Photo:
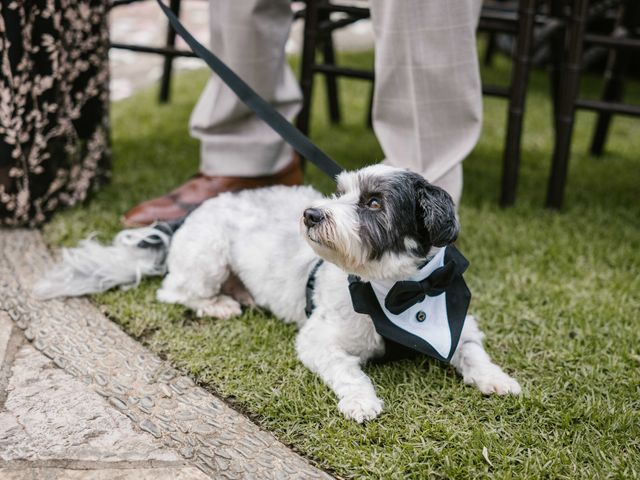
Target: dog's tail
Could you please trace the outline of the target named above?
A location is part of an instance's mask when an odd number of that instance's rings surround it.
[[[104,245],[90,237],[81,241],[77,248],[63,249],[61,253],[61,261],[49,271],[44,276],[34,287],[34,293],[38,298],[47,299],[56,297],[77,296],[105,291],[116,286],[130,287],[137,285],[144,276],[163,275],[166,271],[166,259],[172,237],[184,221],[182,220],[171,222],[161,222],[148,227],[125,230],[118,233],[111,245]]]

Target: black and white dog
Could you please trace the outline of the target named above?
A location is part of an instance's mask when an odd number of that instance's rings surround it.
[[[370,316],[355,312],[349,292],[348,275],[355,275],[364,281],[393,283],[413,277],[423,265],[456,239],[459,228],[452,199],[447,193],[415,173],[381,165],[339,174],[337,194],[327,198],[309,187],[273,187],[222,195],[207,201],[190,215],[175,233],[152,227],[123,231],[116,238],[113,246],[104,247],[91,240],[84,240],[79,248],[63,251],[63,261],[40,282],[35,291],[42,297],[70,296],[105,290],[116,285],[136,283],[142,276],[167,274],[156,296],[160,301],[185,305],[199,315],[225,319],[241,314],[241,305],[236,299],[222,293],[223,284],[232,273],[241,280],[257,305],[268,310],[286,322],[296,323],[299,328],[296,346],[299,359],[333,390],[339,399],[338,408],[345,417],[361,422],[375,418],[384,408],[370,380],[362,371],[361,364],[385,354],[385,341],[377,332]],[[457,345],[451,353],[450,360],[466,383],[475,385],[485,394],[520,394],[520,384],[490,360],[482,345],[483,335],[472,316],[467,316]],[[307,318],[307,280],[319,257],[326,261],[314,271],[313,312]],[[159,243],[158,247],[140,248],[145,240]]]

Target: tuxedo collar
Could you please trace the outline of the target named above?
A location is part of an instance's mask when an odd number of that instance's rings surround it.
[[[375,291],[384,292],[383,298],[386,298],[387,293],[393,289],[397,285],[405,281],[412,282],[419,282],[424,280],[438,268],[442,267],[445,252],[445,248],[440,248],[434,256],[427,260],[426,259],[418,265],[417,272],[403,280],[390,279],[390,280],[369,280]],[[352,278],[360,280],[357,276],[349,276]]]
[[[370,316],[378,333],[385,339],[387,357],[406,357],[412,351],[426,354],[444,362],[449,362],[457,346],[464,323],[471,295],[462,275],[468,266],[468,260],[452,245],[440,249],[430,260],[422,264],[416,273],[406,280],[374,280],[366,282],[354,275],[349,275],[349,289],[353,306],[356,312]],[[306,302],[305,312],[308,318],[315,308],[313,300],[317,273],[325,261],[318,259],[311,269],[306,286]],[[390,295],[394,301],[389,300]]]
[[[349,275],[349,288],[355,312],[369,315],[372,319],[377,332],[388,342],[426,354],[445,362],[450,361],[458,343],[471,296],[462,276],[468,265],[467,260],[452,244],[439,251],[410,278],[402,281],[386,280],[374,280],[366,282],[353,275]]]

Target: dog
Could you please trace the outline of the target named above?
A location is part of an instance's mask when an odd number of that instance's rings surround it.
[[[326,198],[310,187],[273,187],[222,194],[205,202],[191,214],[175,232],[166,228],[150,227],[120,232],[112,246],[103,246],[92,240],[84,240],[79,248],[63,251],[63,262],[46,275],[35,289],[40,297],[70,296],[105,290],[116,285],[135,284],[142,276],[167,274],[156,294],[159,301],[184,305],[200,316],[227,319],[241,314],[241,302],[222,291],[224,283],[234,274],[241,280],[256,305],[270,311],[285,322],[297,324],[296,352],[301,362],[324,381],[338,398],[338,410],[347,418],[360,423],[376,418],[383,411],[383,403],[361,365],[385,354],[385,340],[377,332],[370,316],[355,312],[349,292],[348,276],[353,275],[365,281],[392,281],[405,279],[415,274],[418,268],[457,238],[459,226],[453,201],[444,190],[429,183],[416,173],[383,165],[375,165],[338,175],[336,194]],[[484,394],[520,394],[520,385],[491,360],[482,345],[483,335],[472,316],[467,316],[451,362],[466,384],[473,384]],[[312,296],[313,311],[305,313],[308,292],[307,281],[313,269],[315,274]]]

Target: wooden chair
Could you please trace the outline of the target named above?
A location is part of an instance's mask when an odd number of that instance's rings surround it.
[[[128,43],[114,42],[110,44],[110,48],[122,49],[131,51],[162,55],[164,59],[159,94],[159,103],[166,103],[170,96],[170,87],[173,62],[176,57],[197,57],[189,50],[180,50],[175,48],[176,33],[167,21],[167,27],[164,47],[155,47]],[[330,115],[331,121],[335,123],[339,122],[341,117],[340,112],[336,76],[327,71],[326,77]],[[348,16],[330,24],[329,11],[324,10],[318,13],[322,31],[331,31],[354,22],[360,18],[355,15],[355,10],[345,9]],[[331,34],[324,37],[320,45],[325,63],[329,65],[335,65],[335,54]],[[136,3],[143,0],[111,0],[110,9]],[[181,8],[181,0],[169,0],[169,8],[179,17]],[[297,10],[294,14],[294,19],[304,18],[305,10]],[[291,0],[295,2],[302,2],[305,0]]]
[[[481,31],[508,33],[515,36],[515,47],[513,53],[513,69],[509,86],[483,85],[483,94],[508,99],[507,130],[503,160],[502,183],[500,201],[501,205],[510,205],[514,203],[520,160],[520,149],[522,133],[522,127],[534,35],[534,26],[544,26],[543,39],[548,38],[561,27],[561,22],[540,14],[537,0],[519,0],[508,5],[496,2],[487,2],[483,7],[479,25]],[[366,6],[337,4],[327,0],[306,0],[304,15],[305,20],[303,53],[301,63],[300,82],[304,98],[302,109],[297,120],[297,125],[303,132],[308,133],[313,83],[313,79],[316,74],[324,75],[329,83],[339,76],[373,81],[375,73],[336,65],[334,60],[328,62],[326,54],[324,63],[317,62],[316,53],[319,45],[329,42],[333,31],[360,19],[369,17],[369,10]],[[338,104],[336,86],[328,89],[330,103]],[[341,12],[347,16],[341,21],[331,21],[333,12]]]
[[[587,0],[571,0],[571,9],[567,27],[566,50],[562,64],[557,111],[556,131],[550,176],[547,189],[546,207],[558,209],[562,207],[567,175],[573,129],[576,109],[584,109],[598,112],[600,116],[592,144],[592,151],[599,152],[603,146],[611,115],[616,114],[640,116],[640,106],[622,102],[621,83],[625,56],[616,55],[610,63],[609,77],[605,82],[605,86],[601,100],[589,100],[578,97],[584,46],[586,43],[601,45],[617,52],[633,49],[640,49],[640,40],[636,35],[639,7],[636,0],[591,2]],[[616,6],[623,8],[620,25],[626,25],[626,33],[622,34],[619,28],[609,35],[588,33],[587,24],[609,9]]]
[[[122,49],[132,51],[144,53],[157,54],[163,56],[164,58],[159,95],[159,103],[165,103],[169,100],[170,94],[170,87],[173,62],[176,57],[197,57],[194,53],[189,50],[181,50],[175,48],[176,33],[166,19],[167,29],[164,46],[160,47],[155,47],[128,43],[114,42],[110,44],[110,48]],[[127,5],[141,1],[142,0],[111,0],[110,9]],[[169,6],[175,15],[179,17],[181,4],[181,0],[170,0]]]
[[[340,121],[339,93],[337,86],[337,77],[355,78],[372,81],[374,77],[373,72],[336,65],[332,35],[334,31],[370,17],[369,9],[360,2],[356,4],[339,4],[333,3],[328,0],[305,0],[301,16],[304,20],[303,46],[301,58],[300,73],[300,83],[303,96],[303,104],[297,119],[297,126],[303,133],[308,133],[313,91],[313,80],[316,73],[325,76],[329,106],[330,118],[334,124]],[[317,53],[321,49],[323,56],[323,62],[317,62]],[[331,15],[338,13],[340,18]]]
[[[637,49],[640,44],[640,2],[628,0],[620,5],[614,27],[609,38],[587,34],[584,41],[589,42],[595,39],[597,43],[610,45],[601,100],[605,102],[621,102],[624,93],[625,77],[631,59],[633,46]],[[591,144],[590,151],[593,155],[600,156],[603,152],[613,113],[609,111],[599,111],[598,118]],[[613,40],[613,44],[609,44],[609,40]]]

